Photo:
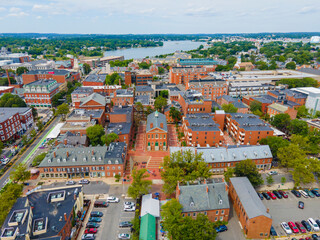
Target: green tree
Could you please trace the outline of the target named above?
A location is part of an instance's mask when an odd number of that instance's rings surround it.
[[[144,108],[141,102],[136,102],[134,106],[136,110],[136,111],[141,112],[145,109]]]
[[[25,67],[18,67],[16,71],[16,74],[19,76],[25,73],[25,72],[29,72],[29,70]]]
[[[141,69],[149,69],[151,65],[152,64],[149,64],[145,62],[142,62],[138,64]]]
[[[105,130],[104,129],[101,125],[97,124],[96,125],[89,127],[86,130],[87,137],[88,137],[92,146],[103,145],[102,138],[105,134]]]
[[[272,175],[268,175],[266,178],[267,182],[269,186],[274,183],[274,179],[273,179]]]
[[[275,127],[282,131],[287,132],[290,125],[291,120],[289,114],[286,113],[284,114],[281,113],[274,116],[271,121],[271,124]]]
[[[282,186],[285,182],[286,184],[286,178],[283,176],[281,179]]]
[[[106,135],[103,135],[102,138],[102,142],[106,144],[108,147],[110,144],[110,143],[114,142],[119,139],[119,136],[115,133],[110,133]]]
[[[164,98],[168,99],[169,95],[169,91],[167,90],[162,90],[161,92],[160,90],[159,96],[163,97]]]
[[[37,132],[36,133],[35,129],[33,129],[30,131],[30,135],[32,138],[36,136]]]
[[[160,96],[158,96],[155,100],[154,105],[155,109],[156,109],[161,112],[163,112],[164,107],[168,106],[167,105],[167,99]]]
[[[222,105],[222,109],[227,113],[236,113],[238,109],[239,108],[237,108],[231,103],[229,104],[224,104]]]
[[[165,73],[165,72],[164,68],[160,67],[158,67],[158,73],[161,75]]]
[[[32,162],[32,166],[34,167],[39,165],[45,157],[47,153],[45,152],[43,153],[42,153],[36,156]]]
[[[119,85],[120,82],[121,84],[122,79],[120,75],[116,72],[114,73],[110,74],[112,75],[107,75],[105,81],[107,86],[108,85]]]
[[[314,173],[319,173],[320,171],[320,167],[319,160],[314,158],[297,158],[295,159],[294,160],[294,166],[292,172],[291,170],[293,180],[295,181],[295,187],[300,186],[301,183],[305,184],[310,183],[315,181]]]
[[[295,70],[296,68],[296,63],[292,61],[292,62],[287,63],[286,66],[287,69]]]
[[[42,121],[40,120],[38,120],[36,124],[36,125],[38,129],[38,131],[41,131],[42,130],[44,126]]]
[[[170,107],[169,116],[173,119],[175,123],[180,122],[182,118],[181,112],[174,107]]]
[[[307,135],[309,130],[309,126],[308,126],[307,122],[297,119],[295,119],[291,121],[289,126],[289,130],[291,134],[298,134],[306,136]]]
[[[174,192],[176,188],[178,182],[184,183],[188,181],[200,180],[209,178],[211,175],[210,168],[207,164],[203,159],[201,154],[196,154],[188,150],[183,152],[183,154],[179,151],[173,153],[169,156],[164,157],[164,160],[162,164],[163,170],[161,173],[162,180],[164,181],[163,190],[165,193],[170,194]]]
[[[254,187],[261,185],[263,182],[262,176],[261,175],[256,167],[256,165],[251,159],[247,159],[236,164],[234,171],[235,176],[239,177],[243,177],[246,176]]]
[[[30,179],[30,171],[28,171],[27,166],[25,164],[21,163],[20,164],[14,167],[14,171],[10,172],[10,178],[13,182],[17,183],[18,182],[23,182],[29,179]]]
[[[226,169],[228,170],[224,172],[225,183],[226,181],[228,183],[230,181],[230,177],[231,179],[234,175],[234,168],[227,167],[229,168]]]
[[[84,62],[83,67],[84,72],[86,75],[89,74],[91,72],[91,68],[89,64],[85,63]]]
[[[148,171],[146,169],[142,169],[136,170],[134,169],[132,173],[132,184],[129,186],[128,191],[128,195],[133,198],[136,199],[140,198],[142,195],[147,194],[148,194],[151,188],[152,182],[153,181],[149,180],[145,179],[149,177],[149,175],[145,173]]]
[[[286,60],[285,56],[281,55],[280,57],[279,55],[279,61],[281,62],[285,62]]]
[[[262,106],[261,102],[256,101],[252,101],[250,104],[250,111],[253,112],[259,111],[262,112]]]
[[[31,108],[32,110],[32,114],[34,119],[37,118],[38,114],[37,109],[36,108],[32,106]]]
[[[10,93],[5,93],[0,99],[0,107],[27,107],[26,103],[17,95],[14,95]]]
[[[55,112],[56,116],[62,115],[63,120],[65,120],[66,115],[68,114],[70,110],[69,109],[69,105],[66,103],[64,103],[62,104],[57,107],[57,111]]]
[[[307,108],[306,109],[305,105],[302,105],[298,107],[297,112],[297,118],[305,118],[309,116],[309,112]]]
[[[286,140],[282,138],[275,136],[267,136],[269,137],[260,140],[259,143],[262,145],[269,145],[271,151],[274,158],[277,158],[278,150],[280,148],[285,147],[289,145],[289,141]]]
[[[294,167],[295,161],[295,159],[304,159],[305,157],[305,151],[300,148],[299,147],[298,145],[294,144],[289,144],[288,146],[284,147],[278,149],[278,158],[280,161],[280,163],[283,167],[290,168]]]

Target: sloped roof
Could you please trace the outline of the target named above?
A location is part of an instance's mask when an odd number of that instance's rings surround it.
[[[158,128],[163,130],[167,132],[167,127],[166,116],[164,114],[160,113],[157,111],[154,112],[148,115],[147,119],[147,123],[146,132],[148,132],[152,130],[153,129]],[[160,127],[161,123],[163,123],[163,128]],[[153,123],[153,127],[151,129],[151,123]]]
[[[98,103],[103,106],[107,105],[106,104],[106,98],[103,96],[97,93],[93,93],[87,97],[84,98],[79,101],[81,101],[81,105],[85,105],[88,102],[92,100]]]
[[[251,219],[260,216],[265,216],[269,218],[272,216],[268,213],[266,208],[259,197],[258,197],[257,193],[250,182],[247,177],[236,177],[234,178],[230,178],[230,180],[238,196],[241,203],[249,219]]]
[[[152,194],[147,194],[142,197],[141,211],[140,216],[142,217],[147,214],[150,214],[154,216],[155,217],[160,217],[160,204],[159,200],[155,199],[152,198]]]
[[[140,230],[139,239],[142,240],[156,240],[156,221],[155,217],[150,214],[147,214],[142,217],[141,218]]]
[[[288,110],[288,107],[278,103],[274,103],[270,105],[269,104],[268,108],[271,108],[279,112],[283,113]]]

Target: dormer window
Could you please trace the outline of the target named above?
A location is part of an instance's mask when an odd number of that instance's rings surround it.
[[[83,161],[86,162],[86,157],[85,158],[84,156]]]
[[[58,157],[57,162],[60,163],[60,159]]]
[[[76,158],[73,158],[72,161],[75,162],[76,162]]]
[[[48,159],[48,163],[51,163],[51,159]]]
[[[65,159],[64,157],[63,162],[66,162],[66,158]]]
[[[98,161],[101,161],[103,159],[100,157],[99,156]]]
[[[92,161],[95,161],[95,157],[92,157]]]
[[[111,160],[108,160],[108,164],[111,164]]]

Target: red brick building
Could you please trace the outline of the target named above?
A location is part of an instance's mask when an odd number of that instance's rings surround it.
[[[87,75],[87,76],[83,82],[82,85],[85,86],[93,87],[94,86],[105,86],[105,81],[107,74],[99,74],[93,73],[95,74],[91,74]]]
[[[151,82],[153,81],[153,73],[152,73],[148,70],[138,70],[134,71],[126,71],[125,74],[125,84],[129,86],[132,84],[135,84],[136,86],[143,85],[147,85],[148,81]]]
[[[186,115],[186,114],[201,113],[211,113],[212,111],[212,101],[203,98],[202,94],[196,91],[192,90],[187,90],[185,93],[179,94],[178,101],[181,106],[183,114]]]
[[[241,177],[237,178],[231,178],[229,188],[229,195],[238,218],[245,235],[249,239],[260,239],[269,238],[271,226],[272,226],[272,219],[269,213],[269,209],[267,209],[258,196],[256,191],[253,187],[249,181],[247,177]]]
[[[168,132],[166,119],[165,115],[156,111],[148,115],[147,119],[146,134],[146,140],[147,150],[150,151],[157,151],[161,150],[166,151],[167,149],[167,132]]]
[[[111,100],[112,101],[114,106],[132,106],[134,102],[134,92],[129,89],[118,89],[110,96]]]
[[[52,100],[53,96],[57,94],[59,91],[59,85],[56,80],[37,80],[39,81],[32,82],[28,84],[24,85],[24,93],[25,101],[28,106],[31,106],[43,108],[51,108],[52,106]]]
[[[297,110],[295,108],[288,105],[284,105],[277,103],[273,103],[267,107],[267,113],[272,117],[278,114],[285,114],[285,113],[289,114],[289,115],[291,119],[295,119],[297,115]]]
[[[26,73],[22,74],[22,77],[24,85],[40,80],[56,80],[57,83],[66,83],[64,82],[75,80],[70,77],[71,75],[69,71],[61,69],[52,69],[48,70],[32,70]]]
[[[216,102],[221,106],[225,105],[232,104],[238,109],[237,112],[240,113],[248,113],[250,109],[248,106],[243,103],[242,102],[239,98],[234,98],[228,95],[224,95],[222,96],[217,98]]]
[[[133,120],[133,107],[131,106],[114,106],[111,111],[111,112],[106,115],[108,115],[108,119],[110,123],[115,123],[128,122],[132,122]]]
[[[214,69],[203,67],[171,67],[169,71],[169,81],[170,83],[179,84],[183,84],[187,86],[188,82],[192,80],[198,80],[202,78],[208,77],[208,72],[212,72],[215,70]]]

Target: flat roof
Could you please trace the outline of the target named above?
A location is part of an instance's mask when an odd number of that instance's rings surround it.
[[[49,139],[55,139],[59,136],[61,127],[65,124],[63,123],[57,123],[59,124],[55,125],[54,129],[52,130],[46,138]]]

